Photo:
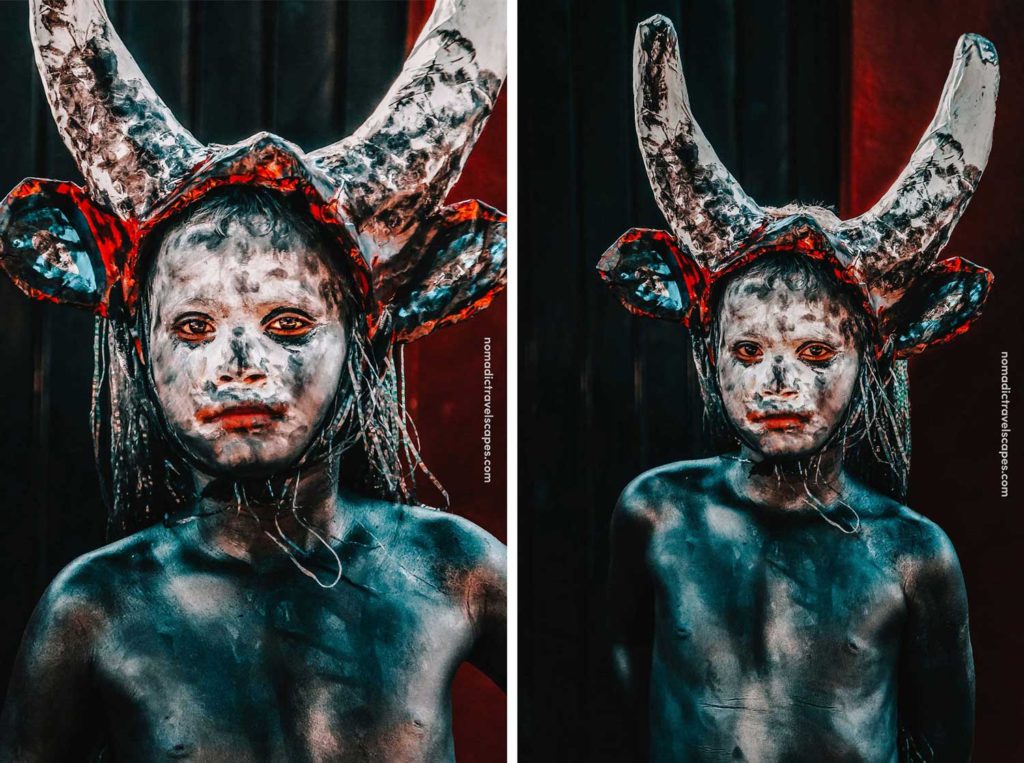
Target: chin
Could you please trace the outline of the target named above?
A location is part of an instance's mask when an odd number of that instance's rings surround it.
[[[209,471],[219,474],[236,474],[241,477],[269,476],[286,469],[297,461],[302,453],[302,449],[282,448],[276,443],[261,442],[250,435],[245,437],[222,438],[215,443],[204,443],[202,447],[189,448],[193,455]]]
[[[787,432],[754,432],[745,431],[743,439],[757,452],[765,458],[771,460],[795,460],[810,457],[820,452],[824,444],[825,439],[803,431]]]

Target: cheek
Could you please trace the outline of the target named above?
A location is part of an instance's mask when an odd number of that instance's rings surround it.
[[[764,384],[764,375],[767,371],[767,364],[764,362],[752,365],[746,365],[731,357],[726,357],[717,365],[717,377],[722,394],[743,397],[748,396],[760,386]]]
[[[859,363],[856,357],[851,358],[840,358],[830,367],[823,369],[812,369],[808,387],[812,392],[816,409],[827,419],[837,419],[846,409],[852,397],[859,371]]]
[[[202,391],[211,361],[210,354],[213,350],[211,345],[187,345],[168,336],[150,336],[150,356],[151,372],[158,398],[169,420],[179,422],[193,422],[195,396]]]
[[[756,366],[747,366],[731,358],[724,358],[718,366],[717,375],[719,387],[724,408],[734,419],[744,419],[746,415],[746,402],[750,400],[758,385],[758,375]]]
[[[279,378],[292,397],[294,405],[311,415],[332,399],[339,385],[346,352],[347,341],[344,329],[339,325],[323,326],[307,343],[292,346],[280,345],[272,353],[268,353],[272,373]]]

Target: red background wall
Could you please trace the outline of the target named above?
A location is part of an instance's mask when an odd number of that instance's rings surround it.
[[[1021,291],[1024,286],[1024,109],[1024,4],[1010,0],[902,0],[853,0],[851,19],[847,171],[842,216],[858,214],[870,207],[900,171],[934,112],[959,34],[977,31],[992,40],[1000,53],[1001,81],[992,154],[978,190],[942,256],[963,256],[993,270],[997,279],[984,315],[964,338],[913,360],[910,369],[913,434],[910,506],[941,524],[957,547],[967,583],[977,675],[976,761],[1024,760],[1024,737],[1020,730],[1022,680],[1020,583],[1024,575],[1024,464],[1011,453],[1010,498],[1000,498],[998,478],[1000,351],[1007,351],[1016,394],[1024,396]],[[1021,404],[1011,400],[1011,423]]]
[[[410,410],[422,438],[424,461],[449,492],[452,511],[477,523],[505,542],[506,538],[506,455],[504,447],[509,413],[506,409],[506,296],[500,295],[489,308],[470,320],[441,331],[409,346],[405,352],[410,392]],[[464,665],[457,677],[453,694],[454,729],[458,761],[465,762],[505,760],[506,714],[505,695],[472,666]],[[449,195],[449,202],[475,197],[502,210],[507,209],[506,180],[506,96],[503,90],[493,114],[468,161],[461,178]],[[492,394],[492,482],[483,483],[483,369],[485,336],[491,339],[491,365],[495,376]],[[433,5],[433,0],[409,3],[408,46],[413,44]],[[421,499],[428,503],[441,500],[430,484],[421,481]]]

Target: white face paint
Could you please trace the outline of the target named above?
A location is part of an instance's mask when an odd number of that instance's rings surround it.
[[[225,239],[215,233],[215,223],[201,221],[171,232],[158,251],[150,286],[149,361],[157,395],[170,429],[193,457],[217,470],[234,470],[248,474],[268,474],[288,466],[304,452],[331,408],[344,362],[347,337],[341,299],[342,281],[328,262],[329,255],[307,244],[298,233],[260,235],[259,219],[255,225],[230,221]]]
[[[718,380],[725,411],[744,442],[755,451],[769,458],[805,457],[819,451],[839,425],[849,405],[859,372],[860,356],[849,311],[842,302],[819,288],[794,288],[782,278],[775,278],[769,287],[762,274],[742,274],[726,286],[719,312],[720,337],[716,351]]]

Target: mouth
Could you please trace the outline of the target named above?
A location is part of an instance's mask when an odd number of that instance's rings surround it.
[[[747,414],[747,419],[750,423],[759,425],[767,431],[794,431],[803,428],[810,420],[812,416],[808,413],[793,411],[754,411]]]
[[[284,418],[287,408],[284,404],[250,403],[234,403],[225,405],[207,406],[199,409],[194,417],[201,423],[217,423],[224,430],[230,432],[255,431],[267,428]]]

